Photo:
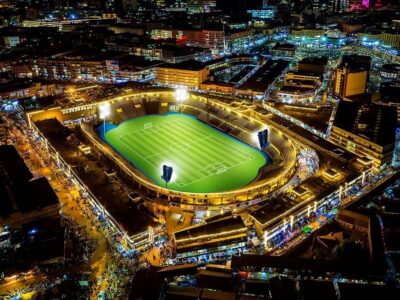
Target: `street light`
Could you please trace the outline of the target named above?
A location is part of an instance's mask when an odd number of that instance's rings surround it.
[[[181,88],[177,88],[175,91],[175,96],[176,100],[180,103],[180,111],[182,114],[182,102],[183,102],[187,101],[188,97],[188,92],[186,88],[182,87]]]
[[[111,110],[111,106],[109,102],[104,102],[99,108],[99,117],[103,119],[104,123],[103,130],[104,128],[104,136],[105,138],[106,128],[106,117],[110,115]]]

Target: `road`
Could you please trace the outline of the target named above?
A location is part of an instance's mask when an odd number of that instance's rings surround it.
[[[27,138],[30,136],[26,127],[24,132],[19,131],[16,126],[12,126],[10,137],[13,141],[16,148],[35,177],[47,177],[50,183],[57,195],[61,205],[63,215],[73,220],[76,226],[82,226],[89,237],[95,241],[97,245],[91,258],[90,263],[96,277],[98,277],[105,272],[108,265],[112,264],[111,256],[107,247],[107,240],[103,233],[96,227],[86,213],[90,213],[90,208],[84,206],[84,202],[79,193],[79,188],[68,180],[65,175],[51,160],[42,143],[33,144],[31,139]],[[95,290],[92,299],[97,299],[98,291],[107,289],[108,280],[103,280],[102,284]]]
[[[18,294],[18,292],[27,287],[30,286],[34,287],[37,284],[46,279],[45,278],[45,277],[41,275],[31,275],[28,277],[22,277],[17,279],[13,279],[5,283],[0,285],[0,295],[9,294]]]

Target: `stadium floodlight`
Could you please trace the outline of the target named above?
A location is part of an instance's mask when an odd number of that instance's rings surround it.
[[[163,165],[163,175],[161,177],[166,183],[166,189],[169,181],[170,182],[172,177],[173,169],[172,167],[167,165]]]
[[[182,108],[181,106],[183,102],[187,101],[188,97],[188,92],[186,88],[180,87],[175,90],[175,96],[176,100],[180,103],[180,111],[182,114]]]
[[[258,139],[260,146],[261,150],[265,150],[268,146],[269,145],[268,140],[268,129],[265,129],[259,132],[258,133]]]
[[[111,106],[109,102],[104,102],[99,108],[99,116],[102,120],[103,118],[104,124],[103,128],[104,130],[104,135],[105,137],[106,129],[106,118],[110,115],[111,111]]]

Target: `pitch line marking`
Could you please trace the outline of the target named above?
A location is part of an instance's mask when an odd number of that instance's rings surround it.
[[[243,164],[256,158],[252,155],[249,155],[243,151],[236,149],[234,151],[238,152],[244,156],[244,159],[238,163],[235,164],[228,167],[219,168],[217,172],[209,175],[205,175],[200,177],[195,180],[190,182],[182,183],[182,181],[176,183],[179,187],[184,187],[205,179],[209,177],[219,175],[228,171],[231,169]],[[149,159],[150,158],[156,157],[167,152],[171,152],[168,150],[164,151],[154,154],[145,157],[141,154],[129,144],[122,140],[123,137],[135,135],[146,135],[150,133],[141,133],[145,129],[140,129],[140,130],[121,135],[117,137],[122,143],[138,155],[151,166],[158,171],[159,166],[155,166]],[[199,139],[191,143],[187,143],[188,148],[184,149],[189,150],[190,146],[209,139],[212,138],[216,140],[230,148],[233,148],[229,143],[224,141],[217,137],[210,135],[203,138]],[[163,128],[172,123],[182,123],[175,120],[170,122],[164,123],[151,127],[153,133],[157,132],[162,131]],[[220,164],[230,165],[230,161],[223,160],[208,164],[207,166],[199,171],[200,172],[207,168]],[[190,127],[195,131],[202,133],[203,131],[198,129],[194,126],[192,124],[186,123],[185,126]],[[179,151],[179,149],[173,149],[170,151]],[[158,130],[154,130],[156,126]]]
[[[210,174],[212,175],[204,176],[203,176],[189,183],[187,183],[184,185],[182,186],[187,186],[195,183],[201,180],[203,180],[212,176],[221,175],[219,174]],[[245,160],[243,161],[242,161],[226,169],[226,172],[233,168],[243,164],[244,163],[248,162],[250,160]]]
[[[121,139],[119,139],[121,142],[131,150],[137,154],[150,165],[154,168],[157,169],[159,168],[157,167],[152,163],[144,157],[136,150],[133,148],[128,144]]]
[[[206,137],[196,140],[190,143],[188,142],[185,143],[187,147],[183,150],[189,150],[191,146],[192,146],[201,142],[207,140],[214,137],[210,136],[206,136]],[[169,147],[170,149],[146,156],[146,160],[147,159],[159,156],[162,154],[167,153],[173,151],[178,151],[181,149],[175,148],[176,149],[171,149],[171,147],[175,147],[172,145]]]
[[[245,153],[242,151],[235,149],[237,151],[246,157],[248,158],[243,160],[242,161],[231,166],[225,169],[225,171],[220,173],[215,173],[208,175],[204,175],[200,177],[193,181],[185,183],[180,182],[179,184],[177,183],[180,187],[184,187],[205,179],[209,177],[219,175],[230,170],[231,169],[236,167],[242,164],[254,159],[254,156],[250,156]],[[130,149],[136,153],[151,166],[155,169],[159,169],[159,166],[155,166],[152,162],[147,159],[150,158],[158,156],[166,152],[170,152],[168,150],[146,157],[142,155],[136,150],[119,138],[118,139]],[[189,144],[191,145],[195,144],[201,141],[206,139],[213,138],[225,144],[228,144],[218,138],[211,136],[209,136],[205,138]],[[216,164],[227,164],[229,163],[225,160],[221,160],[223,161],[218,161],[214,163],[211,163],[205,167],[207,167],[212,166]]]

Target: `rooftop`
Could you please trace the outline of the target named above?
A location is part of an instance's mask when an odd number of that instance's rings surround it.
[[[287,67],[289,64],[289,62],[284,60],[270,60],[266,63],[258,70],[243,84],[239,88],[239,90],[252,90],[261,92],[265,92],[270,85]]]
[[[369,56],[352,54],[350,55],[343,55],[341,62],[338,67],[339,69],[346,67],[353,69],[368,70],[371,68],[371,57]]]
[[[284,213],[299,203],[298,201],[291,199],[287,197],[280,198],[275,198],[268,202],[262,207],[250,213],[251,216],[257,221],[262,224],[266,224],[269,220],[270,221]]]
[[[328,58],[325,56],[321,56],[319,57],[306,57],[299,61],[298,63],[300,64],[304,64],[321,65],[326,65],[328,61]]]
[[[381,71],[387,71],[385,72],[391,71],[395,71],[400,72],[400,64],[385,64],[383,65],[382,66]]]
[[[82,48],[76,50],[60,53],[56,54],[58,55],[51,56],[51,58],[62,59],[78,60],[87,61],[101,61],[115,59],[121,56],[125,56],[127,54],[123,52],[111,51],[105,51],[99,50],[96,48]]]
[[[206,68],[203,63],[193,60],[190,60],[175,64],[168,63],[161,65],[160,66],[160,67],[165,68],[176,69],[194,71],[198,71],[202,70]]]
[[[302,71],[290,71],[288,72],[287,73],[287,74],[291,74],[301,76],[317,77],[321,78],[322,76],[322,74],[316,72]]]
[[[8,93],[19,90],[28,88],[34,85],[36,83],[31,80],[25,79],[17,79],[4,83],[3,82],[0,86],[0,94]]]
[[[237,216],[238,217],[232,216],[228,216],[216,220],[214,219],[208,220],[206,224],[196,225],[175,233],[174,233],[176,241],[178,242],[181,240],[202,238],[202,236],[213,234],[221,234],[227,231],[241,230],[246,228],[241,217]]]
[[[4,145],[0,147],[0,215],[4,218],[9,217],[11,213],[16,211],[27,212],[53,205],[58,203],[58,198],[45,176],[34,180],[31,173],[14,147],[9,145]]]
[[[286,85],[281,88],[280,87],[280,92],[283,93],[287,93],[298,94],[310,92],[314,91],[314,88],[297,86],[287,85]],[[310,83],[313,83],[313,81],[310,81]]]
[[[333,125],[343,130],[347,131],[383,146],[394,143],[396,129],[397,127],[397,112],[396,107],[376,104],[367,104],[345,101],[341,101],[338,106],[335,119]]]
[[[148,60],[141,56],[130,55],[126,55],[118,58],[118,63],[120,67],[120,70],[124,71],[133,70],[142,70],[155,67],[156,66],[162,63],[161,61],[152,60]]]
[[[276,45],[271,49],[274,50],[285,50],[294,51],[296,49],[296,45],[287,43],[276,43]]]

